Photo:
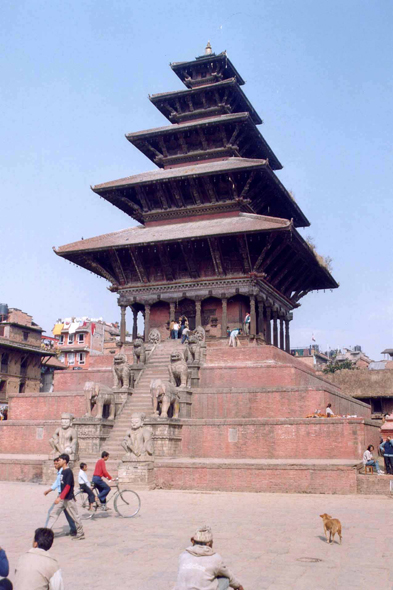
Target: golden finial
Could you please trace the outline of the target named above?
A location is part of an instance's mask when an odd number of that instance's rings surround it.
[[[212,50],[211,45],[209,40],[205,49],[205,55],[209,55],[212,54]]]

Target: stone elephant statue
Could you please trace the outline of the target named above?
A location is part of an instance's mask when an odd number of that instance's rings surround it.
[[[153,416],[159,416],[162,418],[167,418],[170,407],[174,408],[172,417],[176,419],[179,418],[180,404],[179,396],[176,388],[172,383],[158,379],[153,379],[150,384],[150,391],[152,399],[153,411]]]
[[[111,388],[99,383],[93,382],[85,382],[84,390],[86,401],[86,407],[87,409],[86,416],[91,417],[91,413],[94,406],[97,405],[97,412],[96,419],[103,419],[103,409],[106,404],[110,405],[110,409],[108,419],[114,420],[115,416],[115,396]]]

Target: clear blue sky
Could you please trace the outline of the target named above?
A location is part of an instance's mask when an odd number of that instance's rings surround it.
[[[115,295],[106,290],[107,282],[56,257],[51,247],[130,226],[130,218],[94,194],[88,186],[152,169],[153,165],[123,138],[125,133],[168,124],[146,96],[183,87],[168,65],[172,61],[189,60],[202,53],[208,39],[217,53],[224,49],[247,82],[244,90],[264,121],[261,131],[285,167],[278,174],[313,225],[301,233],[314,237],[319,253],[333,258],[333,274],[340,283],[338,291],[307,295],[292,324],[292,345],[309,345],[313,332],[323,349],[359,344],[375,359],[385,347],[393,347],[393,270],[391,246],[392,190],[392,107],[393,3],[389,0],[230,0],[182,2],[174,1],[94,0],[2,0],[0,8],[1,127],[0,162],[1,179],[0,232],[1,277],[0,301],[27,311],[49,332],[57,318],[73,315],[102,316],[109,321],[120,319]]]

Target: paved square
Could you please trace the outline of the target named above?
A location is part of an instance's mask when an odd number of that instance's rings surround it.
[[[61,516],[54,527],[56,538],[52,551],[58,557],[62,567],[66,590],[107,590],[112,588],[136,590],[172,590],[175,585],[178,555],[189,543],[189,538],[198,525],[207,523],[212,526],[215,539],[214,547],[224,558],[246,590],[371,589],[387,590],[393,588],[393,499],[382,496],[349,496],[179,492],[158,490],[140,493],[143,508],[137,518],[126,520],[118,517],[114,511],[84,523],[86,541],[75,542],[65,535],[67,528],[65,518]],[[44,524],[47,511],[54,498],[54,493],[44,498],[43,493],[47,486],[31,484],[0,482],[0,545],[7,551],[12,573],[20,554],[30,548],[34,529]],[[343,526],[343,545],[328,545],[323,535],[323,525],[318,515],[325,512],[340,519]],[[316,558],[319,562],[303,562],[303,558]]]

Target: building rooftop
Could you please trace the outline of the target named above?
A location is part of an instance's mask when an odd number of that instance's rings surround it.
[[[195,58],[195,60],[178,62],[173,62],[169,65],[184,84],[185,82],[185,78],[184,73],[187,68],[193,69],[194,68],[199,67],[204,64],[222,62],[224,67],[223,72],[223,78],[231,78],[235,77],[240,85],[246,84],[244,80],[240,75],[228,57],[226,51],[218,54],[213,53]]]

